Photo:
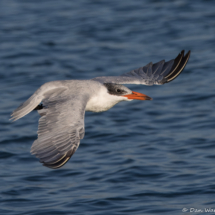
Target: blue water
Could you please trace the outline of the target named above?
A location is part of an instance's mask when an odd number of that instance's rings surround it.
[[[82,215],[125,215],[158,214],[173,215],[190,214],[190,208],[202,210],[209,208],[215,209],[215,93],[214,89],[215,75],[215,2],[199,0],[193,1],[186,0],[164,1],[128,0],[120,1],[108,0],[101,1],[89,0],[0,0],[0,87],[1,91],[0,118],[0,214],[15,215],[65,215],[69,214]],[[98,76],[119,75],[149,63],[175,58],[182,49],[192,51],[190,60],[183,73],[172,82],[162,86],[128,86],[132,90],[143,93],[153,98],[153,101],[141,101],[123,102],[106,112],[100,113],[87,113],[85,122],[86,134],[75,154],[65,166],[57,170],[52,170],[42,166],[35,157],[30,154],[30,146],[37,137],[38,115],[36,111],[13,123],[9,119],[10,113],[33,93],[39,86],[48,81],[71,79],[88,79]],[[215,213],[196,212],[194,214],[213,214]],[[187,212],[183,213],[182,208],[187,208]]]

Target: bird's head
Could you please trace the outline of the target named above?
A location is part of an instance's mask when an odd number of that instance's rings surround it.
[[[104,83],[104,85],[107,89],[109,94],[111,95],[118,96],[122,99],[121,100],[127,101],[136,100],[152,100],[152,98],[144,94],[132,91],[128,88],[123,85],[119,84],[109,83]]]

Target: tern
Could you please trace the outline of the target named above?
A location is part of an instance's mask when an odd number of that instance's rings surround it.
[[[188,61],[190,56],[190,50],[184,56],[184,49],[176,58],[166,62],[163,60],[154,64],[150,63],[145,66],[139,68],[131,71],[120,76],[97,77],[89,80],[68,80],[48,82],[44,84],[26,101],[17,108],[11,115],[11,119],[15,121],[21,118],[36,109],[40,115],[38,130],[38,137],[34,142],[31,148],[31,153],[37,157],[44,166],[55,169],[61,167],[68,161],[78,148],[81,139],[83,139],[85,133],[84,122],[85,111],[101,112],[106,111],[121,101],[144,100],[151,100],[151,98],[141,93],[135,92],[129,89],[122,84],[162,85],[173,80],[181,73]]]

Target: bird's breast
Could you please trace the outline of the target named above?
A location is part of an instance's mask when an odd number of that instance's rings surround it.
[[[88,102],[86,107],[86,111],[99,112],[101,112],[109,110],[111,108],[120,101],[111,99],[112,98],[102,97],[92,97]]]

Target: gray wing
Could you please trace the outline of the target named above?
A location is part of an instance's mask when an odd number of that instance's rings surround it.
[[[150,63],[145,66],[131,71],[120,76],[98,77],[91,79],[102,83],[106,83],[127,84],[134,84],[155,85],[153,84],[161,85],[167,83],[173,80],[182,72],[188,61],[190,56],[190,50],[184,57],[184,49],[176,58],[166,62],[163,60],[154,64]]]
[[[39,120],[38,133],[38,138],[33,144],[31,148],[31,153],[35,155],[42,162],[44,166],[55,169],[55,168],[59,168],[65,164],[75,152],[80,144],[80,139],[84,138],[84,121],[85,109],[87,102],[89,98],[87,95],[80,95],[80,92],[74,96],[70,97],[68,90],[50,95],[43,101],[43,106],[44,108],[38,111],[41,116]]]

